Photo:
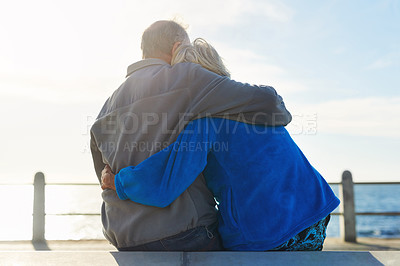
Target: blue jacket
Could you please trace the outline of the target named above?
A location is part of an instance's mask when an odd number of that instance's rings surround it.
[[[276,247],[328,215],[339,205],[339,201],[325,180],[310,164],[284,127],[267,127],[260,125],[253,125],[231,120],[218,118],[202,118],[189,123],[181,133],[173,144],[145,160],[135,167],[123,168],[116,176],[115,182],[118,195],[121,199],[130,199],[141,204],[164,207],[172,203],[195,179],[202,171],[206,179],[207,185],[214,195],[219,204],[219,230],[225,248],[232,250],[266,250]]]

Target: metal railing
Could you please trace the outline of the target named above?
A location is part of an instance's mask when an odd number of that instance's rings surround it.
[[[338,183],[328,183],[331,185],[339,185],[339,197],[341,201],[340,207],[340,211],[338,212],[331,213],[331,215],[340,215],[340,234],[342,238],[345,242],[356,242],[357,237],[356,234],[356,216],[400,216],[400,212],[355,212],[355,202],[354,185],[400,185],[400,182],[361,182],[353,183],[351,171],[344,171],[342,175],[342,181]]]
[[[353,183],[352,174],[348,171],[344,171],[342,175],[342,181],[339,183],[328,183],[332,185],[339,185],[341,202],[340,207],[340,212],[336,213],[332,213],[332,215],[340,215],[340,222],[341,236],[345,242],[356,242],[356,215],[373,215],[396,216],[400,216],[400,212],[355,212],[354,195],[354,184],[400,184],[400,182],[363,182]],[[33,218],[33,235],[32,240],[36,242],[45,241],[45,215],[46,217],[45,208],[45,178],[43,173],[39,172],[35,174],[34,183],[34,195]],[[80,183],[76,184],[66,183],[52,183],[46,185],[99,185],[96,183]],[[101,215],[98,213],[66,213],[64,214],[56,214],[59,215]]]
[[[35,173],[33,187],[34,185],[34,194],[33,217],[33,228],[32,241],[37,242],[41,242],[45,241],[45,215],[46,217],[45,208],[45,185],[60,186],[67,185],[72,186],[70,185],[77,186],[99,186],[99,183],[45,183],[45,178],[42,172]],[[64,215],[72,216],[76,215],[87,216],[99,216],[101,213],[79,213],[75,212],[73,213],[58,213],[53,215],[63,216]]]

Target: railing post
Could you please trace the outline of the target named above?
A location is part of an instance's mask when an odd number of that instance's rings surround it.
[[[343,214],[340,218],[341,224],[341,235],[345,242],[356,242],[356,220],[355,211],[354,196],[354,192],[352,176],[351,172],[346,170],[342,175],[342,183],[340,191],[340,195],[342,202],[340,209]]]
[[[45,242],[45,178],[43,172],[39,172],[35,174],[34,181],[34,194],[33,217],[33,231],[32,242]]]

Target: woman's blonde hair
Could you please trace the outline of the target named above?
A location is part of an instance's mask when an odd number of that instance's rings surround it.
[[[182,45],[177,48],[175,52],[171,61],[171,65],[182,62],[190,62],[199,64],[203,67],[219,75],[224,76],[230,77],[230,74],[223,62],[222,59],[214,48],[202,38],[198,38],[194,40],[192,45]]]

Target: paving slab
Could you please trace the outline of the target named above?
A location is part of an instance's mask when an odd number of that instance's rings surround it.
[[[45,242],[34,243],[31,241],[0,241],[0,250],[3,251],[47,251],[96,251],[116,251],[116,248],[109,243],[108,241],[104,240],[49,240]]]
[[[345,242],[340,238],[327,238],[324,243],[324,251],[383,251],[400,251],[400,239],[392,238],[394,239],[382,238],[358,238],[356,243]]]

